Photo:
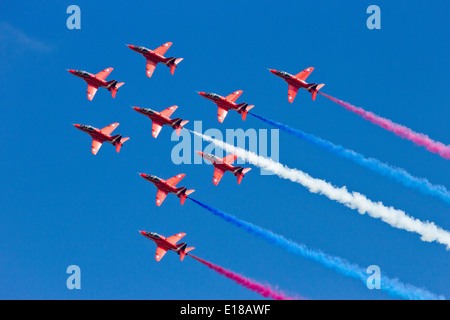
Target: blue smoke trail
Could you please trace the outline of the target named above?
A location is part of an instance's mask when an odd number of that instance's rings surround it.
[[[289,133],[307,142],[314,144],[339,156],[350,160],[377,173],[392,179],[402,184],[406,187],[418,190],[424,194],[437,197],[444,201],[450,205],[450,193],[445,186],[431,184],[427,179],[415,177],[403,169],[390,166],[374,158],[368,158],[352,150],[347,149],[342,146],[333,144],[333,143],[283,124],[249,112],[253,116],[263,121]]]
[[[366,270],[359,266],[346,261],[338,257],[332,257],[320,251],[309,249],[305,245],[296,243],[272,232],[268,230],[239,219],[236,217],[209,206],[192,198],[187,198],[209,211],[215,215],[220,217],[226,221],[239,227],[250,233],[259,237],[268,242],[277,246],[281,247],[291,253],[310,259],[349,277],[361,280],[366,286],[367,276]],[[410,285],[404,284],[397,280],[381,276],[381,289],[392,295],[413,300],[435,300],[444,298],[436,295],[424,289],[420,289]]]

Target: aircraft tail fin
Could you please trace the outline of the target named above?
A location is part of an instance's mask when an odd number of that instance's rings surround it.
[[[181,194],[180,194],[179,198],[180,196],[180,201],[181,205],[183,205],[185,201],[188,196],[188,195],[192,194],[195,190],[191,189],[192,190],[187,190]]]
[[[312,93],[312,100],[315,101],[315,99],[319,90],[324,86],[326,85],[324,84],[317,84],[315,85],[308,91]]]
[[[253,168],[246,168],[242,170],[237,174],[237,179],[239,185],[241,183],[242,179],[245,175],[248,172]]]
[[[247,106],[240,112],[243,120],[244,122],[249,111],[250,110],[255,107],[253,106],[255,105],[251,105]]]
[[[126,83],[123,82],[117,83],[117,81],[114,82],[116,82],[111,88],[111,93],[113,98],[115,98],[117,92],[120,87]]]

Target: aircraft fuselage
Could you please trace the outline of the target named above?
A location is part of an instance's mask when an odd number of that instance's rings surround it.
[[[228,171],[234,174],[238,173],[242,167],[236,167],[225,162],[222,159],[215,156],[207,153],[199,152],[200,155],[205,159],[209,161],[216,167],[224,171]]]
[[[142,233],[145,237],[153,241],[159,247],[176,252],[177,252],[181,249],[176,245],[171,243],[166,240],[165,237],[159,235],[155,233],[149,232],[145,233]]]
[[[78,129],[84,132],[89,134],[93,139],[95,139],[107,142],[113,144],[119,139],[120,141],[121,136],[119,135],[114,138],[113,137],[113,136],[102,133],[99,129],[93,127],[88,125],[83,125],[75,124],[74,126]]]
[[[168,193],[172,193],[178,196],[180,194],[188,188],[184,187],[178,188],[174,186],[173,186],[162,179],[153,175],[141,174],[142,177],[148,181],[152,183],[159,189],[164,191]]]
[[[295,76],[283,71],[279,71],[271,69],[270,71],[277,76],[283,79],[290,85],[292,85],[299,88],[304,88],[302,89],[308,90],[316,84],[309,84],[302,80],[297,78]]]
[[[227,99],[226,98],[214,93],[209,93],[199,92],[200,95],[215,103],[216,105],[237,111],[241,110],[241,109],[246,107],[248,104],[238,104],[234,102]]]
[[[77,70],[69,70],[69,72],[78,77],[82,79],[89,84],[90,84],[96,87],[102,87],[108,89],[110,88],[111,84],[104,80],[98,78],[93,74],[89,73],[85,71]]]
[[[167,58],[147,48],[140,46],[133,46],[129,45],[129,48],[136,52],[140,53],[141,54],[147,59],[149,59],[159,63],[166,63]]]
[[[169,125],[171,125],[173,121],[173,120],[168,117],[162,115],[158,112],[148,108],[142,108],[134,107],[135,110],[140,113],[144,115],[145,115],[152,120],[162,124]]]

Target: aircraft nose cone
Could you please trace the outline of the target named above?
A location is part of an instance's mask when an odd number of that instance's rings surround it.
[[[146,174],[142,173],[139,173],[140,176],[144,178],[146,177]]]
[[[204,96],[205,96],[205,92],[197,92],[199,95]]]
[[[134,49],[134,45],[128,45],[126,46],[130,48],[130,49]]]
[[[144,231],[139,231],[140,234],[145,235],[147,233]]]
[[[199,151],[197,151],[198,154],[202,157],[203,157],[203,152]]]
[[[135,111],[139,111],[140,108],[138,107],[132,107]]]
[[[71,69],[68,69],[67,71],[73,74],[74,72],[75,74],[75,70]]]
[[[80,128],[81,125],[79,124],[73,124],[74,127],[79,128]]]
[[[270,72],[275,74],[277,71],[278,70],[273,69],[269,69]]]

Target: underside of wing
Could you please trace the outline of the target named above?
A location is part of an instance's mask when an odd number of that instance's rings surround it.
[[[106,68],[106,69],[100,72],[95,75],[96,77],[102,80],[105,80],[108,75],[113,71],[113,68]]]
[[[214,168],[213,183],[214,185],[218,185],[218,184],[223,176],[225,172],[221,169],[216,167]]]
[[[167,183],[173,186],[176,186],[185,176],[185,174],[179,174],[175,176],[166,180]]]
[[[163,248],[158,246],[156,251],[155,256],[156,261],[160,261],[167,252],[167,249]]]
[[[166,240],[171,243],[174,244],[175,244],[182,238],[187,234],[184,233],[181,233],[174,235],[167,238]]]
[[[172,43],[173,42],[168,42],[164,44],[154,50],[153,51],[158,54],[160,55],[164,55],[169,48],[171,47]]]
[[[300,88],[292,85],[289,85],[288,92],[288,101],[292,103],[294,100],[299,89]]]
[[[146,73],[149,78],[151,77],[155,69],[156,68],[157,62],[153,61],[154,60],[147,59],[146,68]]]
[[[304,81],[305,80],[307,79],[310,74],[311,74],[314,69],[313,67],[310,67],[302,71],[296,75],[294,76],[297,78]]]
[[[158,122],[154,121],[152,121],[152,136],[156,139],[159,134],[162,128],[162,124]]]
[[[93,138],[91,147],[91,151],[95,156],[101,147],[103,142],[103,141]]]
[[[230,101],[235,102],[243,92],[242,90],[237,90],[239,91],[236,91],[226,97],[226,99]]]
[[[119,123],[114,123],[112,124],[111,124],[106,127],[101,129],[100,131],[105,134],[110,135],[119,125]]]
[[[90,84],[88,84],[87,93],[87,98],[92,101],[98,89],[98,87]]]
[[[163,190],[159,189],[158,189],[156,198],[156,202],[157,206],[160,206],[163,202],[167,196],[168,193]]]
[[[222,123],[227,115],[228,111],[228,109],[224,107],[220,106],[218,106],[218,120],[221,124]]]
[[[172,106],[166,109],[159,113],[162,115],[166,117],[170,117],[175,111],[175,110],[179,107],[175,105],[173,106]]]
[[[238,157],[238,156],[232,153],[233,154],[230,154],[223,158],[222,161],[229,164],[233,164],[234,162]]]

